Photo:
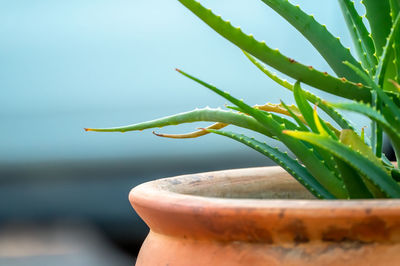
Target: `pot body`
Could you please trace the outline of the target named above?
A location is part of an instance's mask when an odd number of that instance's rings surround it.
[[[264,167],[214,172],[174,177],[145,183],[133,189],[130,194],[130,200],[133,207],[150,228],[150,232],[142,246],[136,265],[306,265],[400,265],[400,200],[317,200],[288,174],[278,167]]]

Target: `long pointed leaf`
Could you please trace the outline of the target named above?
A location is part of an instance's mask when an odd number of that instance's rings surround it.
[[[344,61],[348,61],[360,68],[362,67],[354,58],[350,52],[350,50],[346,48],[341,44],[339,39],[335,37],[327,30],[326,26],[319,23],[311,16],[301,10],[299,6],[295,6],[286,0],[261,0],[285,19],[301,33],[318,51],[339,77],[345,77],[354,82],[361,82],[360,78],[356,75],[349,73],[349,69],[341,63]]]
[[[372,162],[358,152],[343,144],[338,141],[334,140],[327,136],[323,136],[309,132],[305,132],[285,131],[285,133],[291,136],[311,143],[331,152],[333,154],[349,164],[359,172],[364,174],[366,178],[367,178],[381,189],[388,197],[395,198],[400,198],[400,186],[392,179],[390,174],[386,170]]]
[[[340,142],[346,145],[352,149],[357,151],[361,154],[366,157],[372,162],[382,167],[382,169],[386,169],[384,166],[384,162],[380,158],[376,157],[370,146],[367,145],[354,131],[350,130],[342,130],[340,137]],[[363,180],[366,186],[375,198],[380,198],[384,197],[379,188],[377,187],[367,179],[364,178]],[[360,189],[364,188],[360,182],[359,182]],[[355,179],[359,176],[355,175]]]
[[[275,122],[280,125],[281,128],[287,128],[293,130],[297,130],[301,129],[294,123],[282,117],[267,111],[265,111],[261,109],[256,108],[254,109],[260,110],[263,115],[269,118],[272,118],[274,121]],[[235,106],[227,106],[227,108],[240,112],[243,112],[243,109],[240,108]],[[246,113],[246,114],[250,115],[247,113]]]
[[[307,123],[310,127],[312,131],[318,133],[318,130],[316,126],[315,122],[313,118],[313,111],[312,107],[308,104],[306,97],[304,95],[299,82],[296,82],[294,86],[294,97],[297,105],[300,111],[305,119]]]
[[[341,174],[342,179],[348,192],[350,200],[351,199],[358,199],[373,198],[373,196],[369,191],[358,172],[353,168],[341,159],[337,159],[337,162],[338,168]]]
[[[364,63],[367,69],[374,71],[375,66],[377,63],[377,59],[375,53],[375,49],[373,41],[365,25],[362,20],[362,17],[358,13],[354,6],[354,2],[350,0],[338,0],[339,3],[346,22],[354,43],[360,58]]]
[[[303,65],[290,58],[283,55],[278,50],[274,50],[269,47],[263,42],[259,42],[252,36],[247,35],[238,28],[233,27],[230,23],[223,20],[220,17],[213,14],[211,10],[205,8],[199,3],[194,0],[178,0],[185,6],[212,28],[222,36],[243,50],[246,51],[265,63],[286,74],[297,80],[324,91],[340,96],[351,99],[370,101],[370,94],[369,89],[362,84],[357,84],[347,81],[346,78],[336,78],[326,73],[315,70],[314,68]]]
[[[383,46],[383,51],[382,55],[379,60],[377,68],[375,81],[382,86],[383,84],[385,75],[389,61],[392,57],[393,47],[393,45],[399,45],[398,40],[399,42],[399,37],[398,39],[400,28],[400,16],[399,14],[394,22],[394,23],[387,40],[384,47]]]
[[[160,133],[152,132],[156,135],[160,137],[171,138],[179,139],[194,138],[200,137],[205,135],[209,133],[209,132],[203,129],[199,130],[197,130],[192,132],[180,134],[172,134]],[[229,125],[230,124],[227,124],[218,122],[206,127],[205,129],[220,129],[225,127]]]
[[[371,94],[372,98],[371,104],[378,110],[382,107],[382,102],[388,105],[395,113],[399,111],[394,102],[390,98],[390,97],[386,95],[383,89],[379,88],[377,84],[373,81],[371,77],[366,74],[365,72],[361,71],[350,63],[348,61],[343,63],[347,65],[352,68],[354,72],[360,76],[365,82],[371,86],[373,90]],[[376,156],[380,157],[382,156],[383,134],[381,127],[373,120],[371,123],[371,139],[373,148]]]
[[[400,1],[398,0],[389,0],[390,4],[390,6],[391,10],[390,15],[392,19],[392,22],[394,22],[397,16],[400,11]]]
[[[323,100],[317,96],[313,94],[308,91],[304,91],[305,94],[308,101],[319,106],[322,110],[332,118],[338,125],[344,129],[353,129],[353,127],[349,121],[348,121],[340,114],[334,109],[325,104]],[[291,91],[295,90],[294,89],[294,85],[287,81],[280,78],[275,74],[271,73],[268,69],[257,60],[248,53],[244,52],[246,56],[256,67],[269,77],[280,85]]]
[[[317,133],[320,132],[316,123],[316,121],[314,117],[314,112],[312,108],[308,103],[306,98],[305,91],[302,90],[298,81],[294,86],[294,95],[297,105],[303,116],[307,122],[313,132]],[[321,125],[322,129],[327,131],[332,137],[337,139],[337,137],[327,126],[324,121],[323,121],[319,119],[318,121]],[[317,117],[318,119],[318,114]]]
[[[399,42],[395,42],[393,43],[394,61],[397,63],[393,64],[395,65],[395,71],[396,71],[393,79],[394,79],[395,82],[400,82],[400,65],[398,62],[400,62],[400,44]],[[393,25],[397,17],[400,12],[400,1],[398,0],[390,0],[391,12],[391,16]]]
[[[385,118],[385,117],[376,110],[367,105],[360,103],[353,102],[349,103],[331,103],[330,105],[340,109],[356,112],[364,115],[368,117],[378,123],[384,130],[388,135],[392,141],[394,150],[395,150],[396,154],[396,158],[399,159],[398,155],[400,155],[400,133],[396,130],[393,127]]]
[[[375,49],[378,57],[382,54],[382,50],[386,42],[386,39],[389,34],[392,24],[390,13],[390,5],[388,0],[363,0],[362,2],[366,9],[366,17],[368,20],[371,28],[371,32],[373,40],[375,45]]]
[[[302,120],[301,119],[300,120],[298,116],[294,114],[292,110],[281,100],[281,103],[288,112],[290,115],[296,122],[299,126],[301,131],[309,131],[309,130]]]
[[[330,103],[328,104],[336,108],[359,113],[364,115],[375,121],[381,125],[389,135],[398,135],[400,138],[400,134],[395,130],[393,128],[386,120],[384,116],[375,109],[374,109],[370,106],[362,103],[354,102],[345,102],[341,103]]]
[[[234,125],[252,130],[266,135],[272,137],[272,134],[261,124],[255,120],[255,119],[244,114],[241,114],[229,111],[225,111],[218,109],[203,108],[205,109],[197,109],[193,111],[178,114],[154,120],[136,124],[125,126],[120,127],[104,128],[86,128],[85,131],[108,132],[122,132],[143,130],[153,128],[168,126],[173,125],[177,125],[185,123],[189,123],[201,121],[216,122],[220,122]]]
[[[182,71],[178,70],[180,73],[198,83],[211,90],[217,94],[223,97],[241,109],[241,111],[248,114],[265,126],[268,130],[288,147],[305,165],[313,176],[327,189],[336,197],[341,198],[347,197],[347,193],[343,187],[342,181],[336,177],[335,173],[326,167],[326,165],[315,155],[313,150],[309,150],[305,144],[282,133],[286,126],[277,122],[272,115],[252,107],[223,91]]]
[[[383,102],[391,110],[392,114],[396,119],[396,120],[400,121],[400,109],[388,95],[373,81],[372,80],[367,74],[361,71],[354,66],[347,62],[344,63],[346,64],[353,69],[355,73],[357,73],[360,77],[364,79],[365,82],[369,84]],[[400,15],[398,21],[400,22]]]
[[[287,154],[280,151],[276,148],[274,148],[265,143],[260,142],[254,139],[241,134],[238,134],[231,132],[216,130],[207,130],[213,133],[228,137],[240,142],[250,147],[268,157],[282,167],[315,196],[319,198],[326,199],[334,199],[335,197],[328,191],[309,173],[307,169],[295,160],[288,156]]]

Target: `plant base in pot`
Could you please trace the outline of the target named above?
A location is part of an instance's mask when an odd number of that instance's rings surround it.
[[[167,178],[142,184],[132,190],[130,194],[130,200],[133,207],[151,229],[138,256],[137,265],[332,265],[398,265],[400,258],[400,200],[314,200],[312,195],[279,167],[264,167],[204,173]]]

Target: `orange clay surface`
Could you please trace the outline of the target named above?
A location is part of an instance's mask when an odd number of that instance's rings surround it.
[[[130,200],[133,207],[150,228],[150,233],[143,244],[136,265],[328,265],[400,265],[400,200],[316,200],[291,177],[279,167],[265,167],[223,171],[181,176],[145,183],[133,189],[130,194]]]

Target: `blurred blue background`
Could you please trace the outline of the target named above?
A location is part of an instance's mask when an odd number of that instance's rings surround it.
[[[252,104],[268,102],[277,102],[281,99],[291,102],[290,93],[276,85],[255,68],[243,55],[241,51],[211,30],[177,1],[138,1],[134,0],[100,1],[85,0],[57,1],[32,0],[28,1],[0,1],[0,32],[2,39],[0,46],[0,87],[4,93],[0,100],[0,115],[2,123],[0,162],[27,162],[128,157],[130,158],[195,154],[203,154],[211,150],[226,151],[242,151],[241,145],[217,136],[188,141],[170,140],[156,138],[149,132],[121,134],[86,134],[82,128],[125,125],[206,106],[216,107],[223,105],[226,101],[178,74],[173,69],[178,67],[226,90]],[[220,1],[202,1],[207,6],[244,30],[299,61],[323,70],[330,70],[310,44],[286,22],[260,1]],[[337,3],[333,0],[323,2],[307,0],[296,2],[323,23],[349,47],[350,43]],[[172,132],[182,132],[196,128],[197,124],[179,128],[174,128]]]
[[[142,242],[147,230],[129,206],[127,195],[131,187],[148,180],[173,175],[230,168],[270,165],[270,161],[237,143],[219,136],[208,136],[192,140],[174,140],[157,138],[148,131],[121,134],[117,133],[85,133],[82,128],[117,126],[138,122],[206,106],[217,107],[226,104],[224,100],[175,72],[173,68],[178,67],[215,85],[252,104],[275,103],[282,99],[289,103],[293,102],[291,94],[275,84],[254,67],[236,47],[218,35],[176,1],[149,0],[145,1],[129,0],[79,0],[60,1],[40,0],[0,1],[0,86],[2,93],[0,104],[1,137],[0,142],[0,221],[3,225],[18,221],[43,223],[67,217],[96,223],[112,239],[128,250],[137,250],[129,244]],[[296,60],[324,71],[332,72],[312,46],[286,22],[260,1],[218,0],[201,0],[203,4],[244,30]],[[301,5],[302,9],[312,14],[349,48],[351,44],[337,1],[297,0],[292,2]],[[187,132],[203,124],[189,124],[172,128],[163,128],[160,132]],[[319,92],[322,97],[335,98]]]

